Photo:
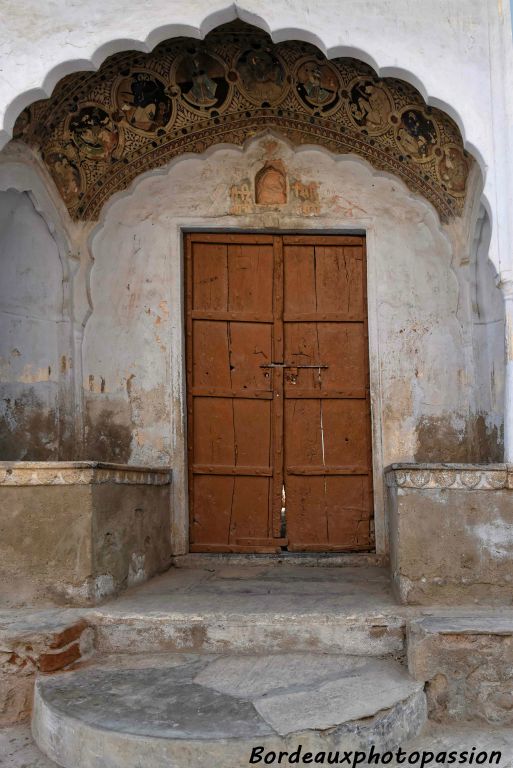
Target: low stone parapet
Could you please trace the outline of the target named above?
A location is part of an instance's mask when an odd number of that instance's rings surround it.
[[[4,607],[46,603],[73,605],[92,605],[128,586],[139,583],[168,567],[170,562],[171,472],[165,468],[149,468],[93,462],[0,462],[0,598]]]
[[[448,464],[395,464],[385,470],[392,577],[397,596],[404,604],[457,604],[475,602],[512,605],[513,600],[513,467],[503,464],[490,465]]]
[[[407,638],[408,665],[410,673],[416,680],[425,682],[430,719],[440,722],[456,722],[481,720],[494,725],[513,725],[513,611],[506,617],[489,617],[476,615],[465,617],[431,617],[412,621],[408,629]]]

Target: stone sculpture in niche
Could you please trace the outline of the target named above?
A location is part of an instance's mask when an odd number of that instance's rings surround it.
[[[268,161],[258,172],[255,177],[255,200],[258,205],[284,205],[287,201],[287,186],[286,175],[281,161],[277,160],[273,161]]]

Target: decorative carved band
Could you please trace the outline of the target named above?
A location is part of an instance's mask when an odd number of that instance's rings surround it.
[[[388,487],[411,488],[422,490],[439,489],[480,490],[497,490],[505,488],[513,488],[513,468],[506,465],[463,465],[435,464],[427,465],[402,464],[393,465],[385,470],[386,483]]]
[[[109,483],[139,485],[167,485],[171,483],[171,470],[167,468],[150,468],[94,462],[24,462],[0,462],[0,487],[50,485],[88,485]]]
[[[364,157],[377,169],[398,175],[409,187],[432,203],[444,221],[461,214],[464,206],[468,174],[473,159],[465,152],[458,127],[444,112],[427,106],[417,90],[405,82],[391,78],[380,79],[368,65],[347,57],[329,61],[315,46],[295,41],[274,44],[267,34],[238,21],[212,32],[204,41],[177,38],[160,44],[152,53],[128,52],[112,56],[95,73],[76,73],[61,80],[50,99],[37,102],[23,111],[16,122],[14,136],[39,150],[73,219],[96,220],[106,199],[127,187],[139,174],[161,166],[185,152],[200,153],[215,143],[243,144],[246,139],[271,127],[279,131],[294,145],[317,144],[337,154],[352,153]]]

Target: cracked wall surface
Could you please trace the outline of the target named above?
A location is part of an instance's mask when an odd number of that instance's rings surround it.
[[[39,430],[24,426],[29,410],[20,415],[15,449],[5,440],[1,442],[2,458],[44,458],[34,440],[41,431],[47,456],[175,466],[175,510],[184,507],[186,500],[184,418],[182,230],[187,228],[285,231],[354,231],[367,233],[371,383],[375,464],[378,479],[384,466],[395,461],[431,460],[488,462],[502,458],[503,319],[502,303],[486,253],[486,232],[474,235],[476,215],[470,206],[464,218],[443,226],[427,201],[413,195],[399,180],[375,173],[363,160],[336,158],[323,149],[294,149],[278,136],[266,131],[243,148],[218,148],[197,158],[185,158],[140,179],[131,191],[112,199],[98,225],[69,224],[67,233],[77,254],[65,278],[47,226],[33,251],[22,250],[10,236],[11,218],[3,238],[3,257],[11,266],[22,259],[17,280],[21,286],[34,253],[51,264],[33,290],[54,301],[45,312],[46,332],[32,352],[28,332],[16,342],[7,338],[7,351],[16,348],[25,355],[32,371],[44,371],[45,382],[25,382],[22,368],[4,382],[10,398],[20,388],[25,399],[35,386],[56,392],[51,406],[33,408],[42,425]],[[45,224],[35,211],[30,214],[30,198],[20,195],[14,197],[26,217],[21,226],[20,242]],[[279,169],[279,195],[262,189],[262,170]],[[52,421],[52,407],[60,414],[74,413],[75,440],[61,417]],[[61,350],[67,343],[73,326],[74,352],[64,359]],[[70,283],[73,302],[65,302],[61,288]],[[32,297],[24,291],[22,311],[28,315]],[[183,521],[174,532],[185,547]],[[69,442],[52,432],[55,421]],[[474,179],[474,193],[479,194],[479,183]]]
[[[69,331],[71,318],[64,315],[63,296],[63,271],[57,245],[46,223],[34,206],[28,194],[12,191],[0,192],[0,261],[2,277],[0,283],[0,459],[23,459],[46,460],[61,458],[70,450],[66,407],[62,401],[65,384],[72,364],[63,338]]]

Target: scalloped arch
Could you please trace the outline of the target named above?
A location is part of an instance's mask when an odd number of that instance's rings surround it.
[[[467,152],[458,125],[450,115],[426,103],[419,89],[396,77],[377,77],[374,61],[361,50],[339,46],[326,51],[315,35],[301,30],[275,30],[270,37],[263,20],[240,12],[239,20],[217,26],[236,13],[233,8],[209,16],[199,31],[186,25],[179,28],[182,37],[168,37],[172,27],[162,27],[152,32],[147,41],[117,40],[99,47],[92,58],[105,62],[93,74],[73,73],[61,79],[49,99],[34,103],[17,118],[14,136],[40,150],[73,219],[95,221],[109,196],[127,187],[141,173],[161,166],[183,153],[198,153],[217,143],[243,144],[248,137],[267,128],[281,132],[293,145],[318,144],[336,153],[361,155],[377,169],[397,175],[414,191],[426,197],[445,222],[462,213],[465,201],[466,183],[473,159]],[[58,76],[55,68],[51,80]]]

